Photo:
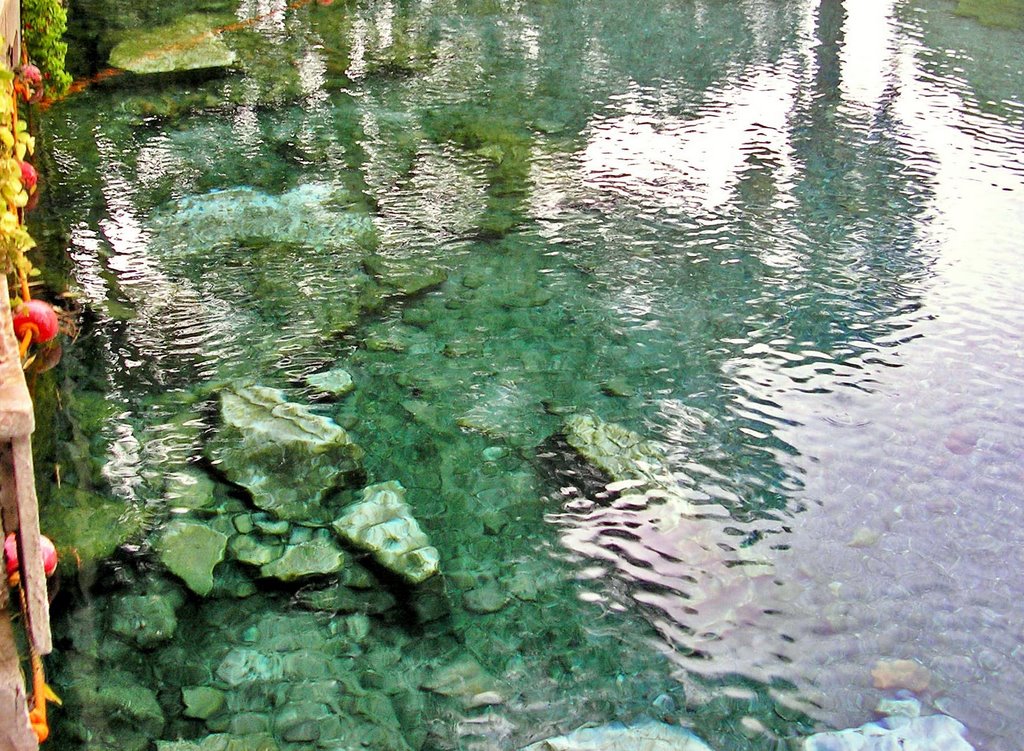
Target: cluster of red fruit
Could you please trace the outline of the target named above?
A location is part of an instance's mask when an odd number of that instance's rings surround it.
[[[39,68],[31,63],[27,63],[18,69],[16,89],[28,102],[37,102],[41,100],[44,93],[42,73]],[[30,196],[34,195],[38,180],[38,174],[33,165],[23,159],[20,164],[23,186]]]
[[[14,331],[19,341],[33,341],[37,343],[44,343],[50,341],[57,335],[59,327],[58,318],[52,306],[41,300],[27,299],[14,311],[13,318]],[[32,64],[25,64],[19,68],[16,89],[28,102],[38,102],[43,96],[43,77],[38,67]],[[38,173],[30,162],[21,159],[20,164],[22,185],[31,198],[35,195],[38,182]]]

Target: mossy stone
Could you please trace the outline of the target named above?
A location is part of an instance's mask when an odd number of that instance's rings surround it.
[[[195,14],[188,14],[169,25],[132,34],[115,46],[111,52],[109,59],[111,66],[139,74],[165,73],[208,68],[227,67],[234,63],[235,55],[220,38],[216,30],[231,19]]]

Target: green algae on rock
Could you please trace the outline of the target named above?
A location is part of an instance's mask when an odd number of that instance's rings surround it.
[[[137,33],[123,40],[112,49],[109,60],[111,66],[140,74],[165,73],[212,68],[227,67],[235,63],[235,54],[220,38],[216,28],[224,25],[225,17],[213,17],[200,14],[189,14],[169,25]]]
[[[351,439],[345,430],[328,418],[317,415],[304,406],[287,401],[280,390],[261,386],[226,388],[220,395],[221,425],[206,447],[206,454],[230,480],[251,492],[254,504],[284,520],[307,520],[322,517],[321,502],[329,492],[348,483],[360,474],[363,451]]]
[[[391,481],[369,486],[363,489],[362,501],[351,506],[333,523],[334,530],[343,538],[359,548],[370,552],[379,564],[414,584],[420,584],[439,571],[439,555],[412,515],[410,508],[404,499],[405,490],[399,482]]]

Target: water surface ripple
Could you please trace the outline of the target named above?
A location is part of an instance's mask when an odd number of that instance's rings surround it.
[[[861,725],[894,689],[871,685],[878,660],[913,659],[928,671],[918,699],[965,722],[979,750],[1012,751],[1020,744],[1024,629],[1024,380],[1021,376],[1024,272],[1024,31],[985,27],[938,0],[859,2],[512,2],[367,0],[290,9],[223,3],[236,18],[264,18],[248,32],[236,71],[152,83],[124,78],[51,108],[43,122],[52,170],[42,214],[64,232],[84,324],[59,373],[72,445],[42,459],[70,468],[55,495],[102,494],[143,529],[99,568],[88,568],[59,602],[56,687],[67,701],[55,748],[147,748],[150,740],[268,731],[285,750],[310,747],[285,721],[331,684],[388,705],[372,722],[380,748],[512,749],[583,724],[652,716],[691,725],[717,749],[772,749],[817,727]],[[440,552],[450,612],[443,621],[410,626],[397,611],[317,618],[295,608],[305,590],[269,583],[237,560],[221,564],[213,594],[199,599],[165,574],[150,544],[180,503],[180,477],[210,477],[218,505],[193,514],[231,535],[249,500],[208,468],[202,453],[214,410],[210,397],[230,381],[269,384],[343,424],[364,449],[367,481],[401,480],[415,515]],[[569,449],[570,415],[591,415],[642,436],[654,466],[606,476]],[[106,636],[126,595],[169,591],[193,604],[174,639],[153,647]],[[144,732],[109,717],[100,685],[122,679],[152,689],[161,723]],[[470,696],[436,688],[440,668],[474,663],[494,679]],[[335,403],[304,383],[306,376],[338,365],[353,373],[357,391]],[[181,690],[199,685],[226,690],[228,711],[205,719],[183,711]],[[410,295],[376,277],[381,262],[442,275]],[[166,22],[166,8],[121,14],[115,1],[91,10],[118,28]],[[109,47],[110,38],[72,27],[73,41]],[[318,724],[319,748],[343,742]],[[251,668],[244,690],[224,677]],[[297,660],[291,629],[310,639]],[[292,542],[320,533],[297,525]],[[91,424],[80,410],[104,404]]]

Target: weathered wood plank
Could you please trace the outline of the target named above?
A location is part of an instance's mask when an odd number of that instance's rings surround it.
[[[38,751],[38,743],[36,737],[29,724],[26,692],[20,668],[15,640],[7,609],[0,609],[0,748],[4,751]],[[6,582],[1,585],[6,589]]]
[[[37,653],[41,655],[49,654],[52,650],[49,614],[49,601],[40,542],[39,514],[35,489],[31,445],[28,437],[12,438],[12,452],[18,514],[18,535],[21,587],[25,595],[28,622],[26,630]]]

